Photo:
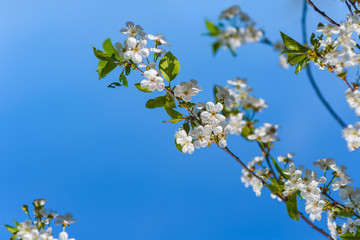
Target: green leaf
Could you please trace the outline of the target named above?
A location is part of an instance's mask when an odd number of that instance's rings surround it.
[[[12,234],[16,234],[19,230],[17,228],[7,225],[5,225],[6,229]]]
[[[180,70],[180,64],[177,58],[170,52],[169,52],[160,60],[159,64],[159,68],[162,73],[163,77],[169,82],[173,80],[178,74]]]
[[[116,88],[116,86],[123,86],[118,82],[114,82],[112,83],[106,87],[112,88]]]
[[[220,47],[221,47],[221,42],[216,42],[212,44],[213,55],[215,55]]]
[[[137,84],[133,84],[137,87],[137,89],[143,92],[150,93],[153,91],[148,90],[147,86],[146,88],[141,88],[141,84],[139,83],[135,83]]]
[[[287,49],[292,50],[304,52],[307,52],[308,49],[304,46],[293,39],[282,32],[281,31],[281,35],[283,42]]]
[[[226,45],[230,51],[232,55],[232,56],[236,57],[237,55],[234,50],[233,50],[229,44]]]
[[[131,66],[126,66],[125,69],[125,74],[128,75],[130,74],[131,70]]]
[[[161,96],[159,97],[154,98],[156,99],[151,99],[147,101],[146,106],[147,108],[151,109],[155,108],[162,107],[166,104],[166,100],[165,96]]]
[[[107,61],[109,58],[109,56],[105,53],[103,51],[96,49],[93,45],[92,48],[93,46],[94,55],[100,60],[102,60]]]
[[[211,36],[215,36],[219,35],[220,31],[218,27],[213,24],[212,22],[205,20],[205,22],[206,26],[210,33],[208,34]]]
[[[170,108],[165,105],[164,108],[168,115],[173,119],[179,119],[183,118],[184,115],[177,111],[172,108]]]
[[[295,74],[299,73],[302,69],[306,68],[306,67],[310,61],[311,60],[307,57],[305,58],[304,59],[300,61],[296,67]]]
[[[104,50],[105,51],[107,55],[111,57],[113,55],[118,59],[120,58],[118,53],[114,47],[109,37],[108,39],[107,39],[103,42],[103,46]]]
[[[165,104],[167,108],[176,108],[176,104],[174,98],[168,94],[164,97],[166,97],[166,104]],[[179,105],[180,107],[180,104]]]
[[[355,234],[354,236],[353,233],[347,233],[340,235],[340,238],[344,240],[360,240],[360,233],[358,230]]]
[[[187,122],[183,124],[182,127],[186,132],[188,134],[190,131],[190,126],[188,122]]]
[[[265,186],[269,188],[271,192],[275,194],[279,193],[283,193],[281,192],[284,191],[284,185],[280,185],[276,183],[276,179],[275,182],[273,184],[269,185],[269,184]]]
[[[121,73],[119,78],[120,84],[122,81],[122,84],[126,87],[128,87],[128,82],[126,76],[124,75],[124,71],[121,72],[123,73]]]
[[[341,217],[350,217],[354,215],[341,208],[337,206],[336,206],[332,208],[334,209],[333,210],[335,214]]]
[[[272,160],[272,162],[274,165],[279,174],[285,179],[289,179],[289,177],[285,174],[284,174],[282,169],[281,168],[275,160],[271,155],[269,155]]]
[[[181,145],[176,143],[176,138],[175,140],[175,144],[177,149],[182,153],[183,153],[182,150],[182,146]]]
[[[306,54],[301,54],[295,55],[296,54],[292,55],[288,55],[288,62],[291,66],[295,66],[296,65],[300,62],[307,58],[308,55]]]
[[[291,219],[298,221],[299,219],[299,217],[297,209],[297,195],[298,194],[294,193],[293,194],[289,196],[287,201],[286,204],[288,215],[289,215]]]
[[[196,105],[196,104],[189,102],[182,102],[177,105],[181,108],[186,108],[184,107],[191,109]]]
[[[16,226],[18,226],[20,224],[15,220],[13,220]]]
[[[110,58],[107,62],[105,61],[100,61],[99,64],[97,72],[98,72],[99,76],[99,80],[103,78],[118,66],[116,62],[115,64],[115,60],[114,58]]]
[[[173,119],[165,121],[163,121],[163,123],[167,123],[168,122],[173,123],[177,123],[184,120],[186,118],[181,118],[179,119]]]

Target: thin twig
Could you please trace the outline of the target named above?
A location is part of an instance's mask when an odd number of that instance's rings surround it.
[[[336,113],[330,105],[325,99],[315,81],[314,77],[313,77],[310,65],[308,65],[306,69],[306,72],[309,80],[316,94],[322,103],[328,111],[339,124],[342,128],[346,128],[346,125],[342,119]],[[307,0],[304,0],[303,10],[302,19],[302,32],[304,44],[307,40],[306,19],[307,17]]]
[[[267,152],[266,152],[263,145],[261,144],[263,143],[257,142],[262,152],[263,156],[264,156],[271,171],[277,183],[279,183],[279,180],[276,175],[271,163],[270,164],[269,154],[270,156],[269,151],[270,150],[269,148]]]
[[[352,16],[353,15],[354,15],[353,11],[352,11],[351,7],[348,2],[349,1],[345,1],[345,3],[347,6]]]
[[[315,225],[300,212],[298,212],[299,216],[314,229],[316,230],[326,237],[331,240],[335,240],[332,237],[323,230]]]
[[[354,90],[347,80],[346,78],[341,78],[352,91],[354,91]]]
[[[327,16],[325,12],[322,11],[314,5],[314,3],[310,0],[306,0],[307,3],[312,7],[313,7],[314,10],[320,14],[326,19],[333,24],[337,26],[341,26],[333,20],[328,16]]]
[[[335,204],[340,207],[344,210],[346,210],[346,207],[334,199],[325,191],[323,191],[322,194],[326,196],[328,198]],[[360,218],[360,216],[356,213],[354,211],[354,215],[358,218]]]
[[[250,170],[243,162],[226,147],[222,149],[229,154],[231,156],[239,163],[248,171],[255,177],[259,180],[265,185],[266,185],[265,181],[257,175]],[[308,219],[302,213],[298,211],[299,216],[314,229],[326,237],[331,240],[333,240],[333,239],[330,235],[320,228],[318,227],[314,224]],[[285,204],[287,201],[287,199],[282,196],[283,195],[276,194]]]
[[[355,2],[349,1],[352,6],[353,6],[356,11],[356,13],[359,11],[357,7]]]

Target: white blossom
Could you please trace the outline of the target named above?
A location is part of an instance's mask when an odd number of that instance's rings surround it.
[[[195,80],[193,79],[188,82],[182,82],[178,85],[176,86],[174,90],[174,94],[176,97],[180,97],[186,102],[190,102],[193,96],[199,95],[198,94],[198,92],[203,90],[202,89],[202,88],[198,86],[197,85],[198,82]]]
[[[129,37],[126,41],[126,44],[127,48],[125,54],[124,52],[124,57],[126,60],[131,59],[134,63],[138,64],[142,63],[143,59],[144,56],[145,58],[149,56],[149,49],[145,48],[146,44],[147,46],[147,42],[145,39],[137,40],[137,39],[133,37]]]
[[[186,131],[181,129],[179,129],[179,131],[175,133],[176,139],[176,143],[180,145],[181,145],[183,154],[184,153],[187,153],[192,154],[194,151],[194,146],[192,142],[192,137],[187,135]]]
[[[60,225],[67,226],[76,222],[76,219],[73,219],[73,215],[70,213],[66,213],[64,216],[60,215],[57,216],[55,222],[56,225]]]
[[[164,90],[165,86],[165,85],[164,81],[162,77],[158,76],[158,71],[154,70],[155,69],[151,69],[149,70],[144,72],[144,74],[143,74],[147,79],[141,81],[140,83],[142,88],[148,88],[149,91],[153,91],[157,90],[160,91]]]
[[[248,138],[250,140],[257,140],[263,142],[267,142],[267,143],[280,140],[275,136],[277,133],[277,129],[280,127],[277,125],[273,125],[269,123],[265,123],[264,126],[262,126],[258,128],[255,129],[253,134],[249,135]]]
[[[218,92],[216,93],[216,97],[224,102],[225,106],[228,107],[235,101],[235,97],[231,95],[229,91],[226,89],[220,86],[215,87],[217,88]]]
[[[163,44],[163,45],[168,46],[170,46],[170,44],[166,41],[162,35],[158,35],[158,33],[156,36],[149,34],[147,35],[148,39],[149,39],[154,41],[156,45],[160,45],[159,46]]]
[[[209,103],[206,103],[206,110],[208,111],[203,111],[201,114],[201,118],[203,122],[211,124],[216,126],[225,120],[225,117],[221,114],[220,113],[223,109],[223,105],[220,103],[215,104],[211,102],[207,102]]]
[[[245,127],[247,121],[243,120],[244,113],[237,113],[236,115],[230,114],[229,119],[229,124],[232,128],[234,132],[234,134],[239,135],[243,134],[242,133],[242,129]]]
[[[120,33],[127,34],[128,38],[132,37],[133,38],[137,37],[135,36],[140,36],[142,38],[146,38],[146,33],[143,32],[143,28],[141,26],[137,25],[135,27],[135,24],[133,22],[129,21],[126,23],[127,28],[123,28],[119,31],[122,32]]]

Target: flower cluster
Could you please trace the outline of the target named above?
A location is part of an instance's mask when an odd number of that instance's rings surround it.
[[[360,116],[360,91],[357,89],[353,91],[351,89],[347,89],[345,93],[346,99],[348,103],[350,108],[355,110],[356,115],[359,116]]]
[[[193,79],[188,82],[182,82],[178,85],[176,86],[174,90],[174,94],[175,96],[180,98],[186,102],[190,102],[192,98],[192,97],[197,95],[199,91],[202,91],[202,88],[198,86],[197,85],[197,81]]]
[[[69,239],[68,234],[64,229],[71,224],[76,222],[76,219],[73,219],[73,215],[70,213],[65,214],[64,216],[60,215],[53,211],[48,209],[45,209],[44,206],[46,202],[44,199],[38,199],[33,201],[34,211],[33,210],[34,217],[34,221],[30,216],[28,206],[24,204],[23,209],[28,216],[29,216],[29,220],[24,221],[19,223],[14,221],[16,226],[14,227],[5,224],[6,229],[14,236],[10,239],[31,240],[76,240],[73,238]],[[53,234],[53,230],[50,226],[52,219],[56,223],[54,224],[62,226],[63,231],[59,233],[59,238],[54,238]]]
[[[339,26],[332,25],[330,24],[326,26],[320,25],[317,30],[319,32],[323,35],[319,37],[319,41],[320,45],[317,51],[319,57],[313,61],[323,70],[326,65],[330,71],[334,71],[338,74],[342,73],[349,67],[355,67],[358,63],[360,59],[360,54],[354,51],[358,43],[353,39],[353,35],[359,36],[360,32],[360,21],[358,15],[347,15],[347,21],[341,22]],[[325,35],[325,40],[321,38]]]
[[[201,124],[195,127],[190,131],[188,136],[185,130],[181,129],[175,134],[176,138],[176,143],[180,145],[183,153],[193,153],[194,147],[199,148],[210,146],[213,143],[217,143],[219,147],[224,148],[227,146],[226,138],[232,131],[231,126],[225,122],[226,118],[220,113],[223,109],[223,105],[220,103],[215,104],[211,102],[209,102],[204,105],[206,106],[197,107],[197,114],[200,118]]]
[[[233,54],[236,49],[248,42],[250,43],[259,42],[263,37],[263,31],[256,28],[256,24],[247,14],[242,11],[238,5],[235,5],[223,11],[220,16],[219,19],[220,22],[216,25],[206,20],[207,27],[210,32],[209,35],[215,37],[217,42],[213,45],[215,53],[218,48],[222,46],[231,50]]]
[[[214,143],[224,149],[227,145],[226,137],[230,134],[242,135],[244,127],[253,124],[251,117],[256,113],[267,107],[266,103],[263,99],[259,99],[248,94],[253,90],[247,84],[245,79],[236,78],[227,82],[231,85],[226,87],[218,86],[215,87],[215,99],[217,103],[209,102],[205,104],[197,102],[197,106],[193,108],[193,113],[196,117],[198,121],[193,121],[191,125],[195,125],[192,130],[185,131],[184,127],[180,128],[175,134],[177,147],[184,153],[192,154],[195,148],[201,148],[209,146]],[[250,128],[248,136],[248,140],[256,140],[261,142],[268,143],[278,140],[276,136],[278,125],[273,125],[265,122],[264,126],[257,128]],[[202,89],[197,86],[197,82],[193,80],[187,83],[182,83],[174,88],[174,95],[187,102],[191,101],[191,96],[195,95]]]
[[[360,146],[360,122],[358,122],[353,125],[349,125],[345,128],[343,130],[343,136],[345,139],[347,143],[347,146],[350,151],[352,151],[359,148]]]
[[[261,196],[261,191],[263,188],[263,183],[258,179],[251,174],[246,169],[242,169],[242,173],[241,180],[244,184],[247,189],[250,185],[253,189],[257,197]],[[256,175],[260,176],[267,183],[269,176],[270,178],[269,169],[264,167],[260,170],[256,170],[256,166],[261,166],[264,158],[263,156],[258,156],[254,158],[253,159],[253,160],[249,162],[247,166],[251,171],[256,173]]]
[[[261,98],[256,98],[248,93],[252,92],[252,88],[247,86],[247,79],[236,78],[235,79],[226,81],[235,88],[228,89],[228,90],[235,100],[231,102],[229,102],[230,104],[226,106],[227,110],[231,110],[235,108],[241,108],[245,110],[248,109],[252,110],[255,112],[260,112],[267,107],[265,100]]]

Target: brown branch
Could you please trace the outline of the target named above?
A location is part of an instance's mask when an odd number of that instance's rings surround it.
[[[355,2],[352,2],[351,0],[349,1],[352,6],[353,6],[356,11],[357,14],[359,10],[358,9]]]
[[[278,184],[279,182],[279,180],[276,175],[269,158],[270,152],[269,154],[270,149],[268,147],[268,151],[266,152],[263,145],[261,144],[263,143],[257,142],[260,148],[262,153],[266,160],[268,165],[269,165],[270,170],[275,179]]]
[[[314,229],[323,235],[327,238],[331,240],[334,240],[330,235],[320,228],[315,225],[300,212],[298,212],[299,216]]]
[[[265,181],[257,175],[250,170],[243,162],[226,147],[222,149],[229,154],[231,156],[239,163],[250,173],[259,180],[265,185],[267,185]],[[330,235],[320,228],[318,227],[314,224],[308,219],[302,213],[298,211],[299,216],[308,224],[314,229],[323,235],[327,238],[331,240],[333,240],[333,239]],[[275,194],[285,203],[287,202],[287,199],[281,195],[279,194]]]
[[[345,1],[345,3],[347,6],[352,16],[353,15],[354,15],[353,11],[352,11],[351,7],[348,2],[349,1]]]
[[[338,206],[344,210],[348,210],[347,209],[345,206],[338,202],[334,199],[325,191],[323,191],[322,194],[324,195],[332,201],[333,203],[334,204]],[[360,217],[354,210],[354,215],[358,218],[360,218]]]
[[[312,8],[326,19],[333,24],[337,26],[341,26],[333,20],[328,16],[327,16],[325,12],[322,11],[314,5],[314,3],[310,0],[306,0],[306,1]]]

